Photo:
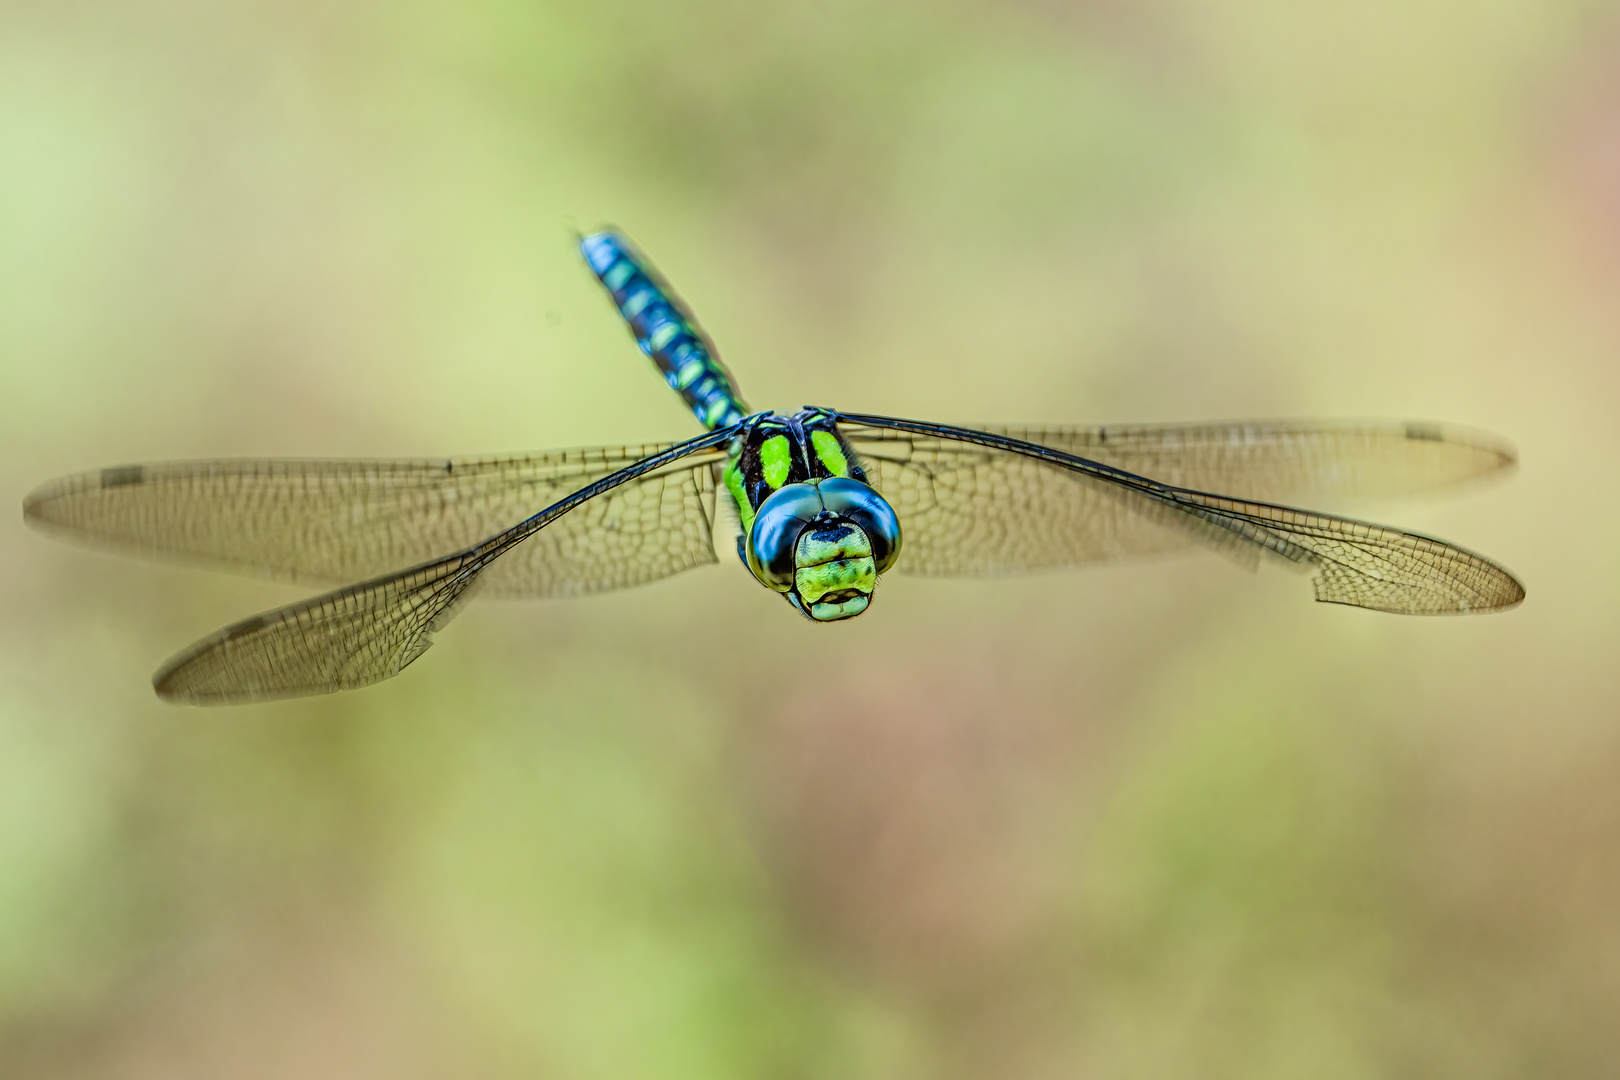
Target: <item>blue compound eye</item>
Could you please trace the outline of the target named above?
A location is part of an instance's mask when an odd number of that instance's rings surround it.
[[[789,484],[773,493],[759,507],[747,542],[747,559],[750,570],[761,583],[778,592],[790,592],[794,585],[796,545],[803,528],[823,510],[822,499],[816,487],[808,484]]]
[[[876,569],[880,574],[892,567],[897,559],[901,545],[901,528],[894,510],[882,496],[868,485],[848,478],[829,478],[821,482],[818,489],[822,502],[828,510],[858,525],[866,534],[869,540]]]

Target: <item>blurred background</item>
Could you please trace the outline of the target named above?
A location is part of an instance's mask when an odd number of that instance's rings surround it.
[[[0,495],[0,1020],[0,1074],[8,1078],[634,1078],[1595,1077],[1620,1057],[1620,579],[1611,545],[1620,529],[1620,5],[1594,0],[1375,0],[1351,5],[1252,0],[614,4],[485,0],[3,0],[0,4]],[[358,693],[219,711],[166,707],[150,692],[151,671],[197,636],[309,592],[60,545],[22,525],[22,496],[54,475],[120,463],[199,456],[471,454],[685,438],[697,429],[639,352],[573,248],[572,230],[609,222],[629,231],[691,302],[756,407],[818,403],[936,420],[1075,423],[1298,416],[1430,418],[1500,431],[1521,449],[1518,474],[1460,497],[1342,509],[1447,537],[1503,561],[1527,582],[1528,602],[1504,616],[1424,620],[1316,605],[1301,577],[1200,557],[1001,582],[888,579],[872,616],[830,630],[797,619],[729,560],[640,590],[574,601],[474,604],[403,677]]]

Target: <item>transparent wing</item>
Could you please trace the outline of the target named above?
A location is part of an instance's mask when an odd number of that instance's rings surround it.
[[[724,428],[645,458],[571,494],[523,522],[461,552],[247,619],[207,637],[168,662],[154,677],[154,686],[165,699],[200,704],[226,704],[360,687],[395,675],[430,647],[432,634],[454,614],[460,601],[504,565],[527,566],[520,576],[546,585],[550,593],[591,591],[641,583],[715,558],[699,495],[713,490],[712,468],[720,453],[712,449],[733,433]]]
[[[841,422],[873,479],[899,513],[905,539],[898,569],[912,574],[977,576],[1015,573],[1181,549],[1193,545],[1211,546],[1250,563],[1267,554],[1315,570],[1317,599],[1402,613],[1453,613],[1494,610],[1519,603],[1524,590],[1510,574],[1489,560],[1438,540],[1359,521],[1172,486],[1049,447],[996,433],[866,415],[841,414]]]
[[[1498,474],[1514,466],[1517,457],[1511,445],[1491,434],[1453,425],[1404,421],[1326,421],[1276,420],[1188,424],[1130,425],[1055,428],[986,426],[982,430],[1051,448],[1173,486],[1197,490],[1226,492],[1236,497],[1269,502],[1315,497],[1378,498],[1430,493]]]
[[[525,519],[568,494],[676,444],[594,448],[477,459],[397,460],[245,459],[162,463],[101,469],[56,480],[37,489],[24,502],[29,523],[83,542],[156,558],[183,561],[307,584],[332,585],[369,578],[466,548]],[[582,589],[538,555],[504,562],[483,575],[486,594],[543,597]]]

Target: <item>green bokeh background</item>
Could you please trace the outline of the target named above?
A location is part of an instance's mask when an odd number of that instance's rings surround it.
[[[12,508],[0,549],[0,1077],[35,1078],[1151,1078],[1597,1077],[1620,1061],[1620,576],[1611,546],[1620,530],[1620,8],[1591,0],[1140,0],[820,4],[10,0],[0,1],[0,493]],[[1455,539],[1518,571],[1530,598],[1506,616],[1421,620],[1315,605],[1299,577],[1196,558],[1005,582],[888,580],[871,615],[829,630],[800,621],[729,562],[620,595],[471,607],[403,677],[363,692],[218,712],[163,706],[147,682],[163,658],[210,630],[302,591],[77,549],[27,531],[17,507],[36,483],[87,467],[188,456],[469,454],[683,438],[696,429],[632,343],[572,247],[572,228],[625,227],[689,298],[756,406],[816,403],[949,421],[1108,422],[1302,415],[1433,417],[1503,432],[1522,450],[1518,475],[1456,499],[1339,508]]]

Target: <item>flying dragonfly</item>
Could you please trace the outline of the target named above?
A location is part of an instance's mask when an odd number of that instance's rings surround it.
[[[1502,611],[1525,597],[1519,581],[1493,561],[1444,541],[1389,527],[1280,505],[1303,496],[1393,495],[1432,491],[1512,467],[1513,449],[1491,435],[1435,423],[1290,421],[1048,428],[962,427],[816,406],[787,413],[749,410],[712,344],[675,293],[624,235],[601,232],[580,238],[581,251],[644,350],[706,430],[683,442],[451,460],[230,459],[117,466],[62,478],[36,489],[23,504],[29,523],[78,541],[301,583],[351,585],[232,624],[164,663],[152,680],[160,698],[194,704],[230,704],[361,687],[394,676],[418,658],[470,594],[561,597],[638,585],[712,562],[729,544],[753,577],[807,619],[830,624],[868,612],[883,574],[990,577],[1190,548],[1212,548],[1249,565],[1268,559],[1311,571],[1317,600],[1410,615]]]

